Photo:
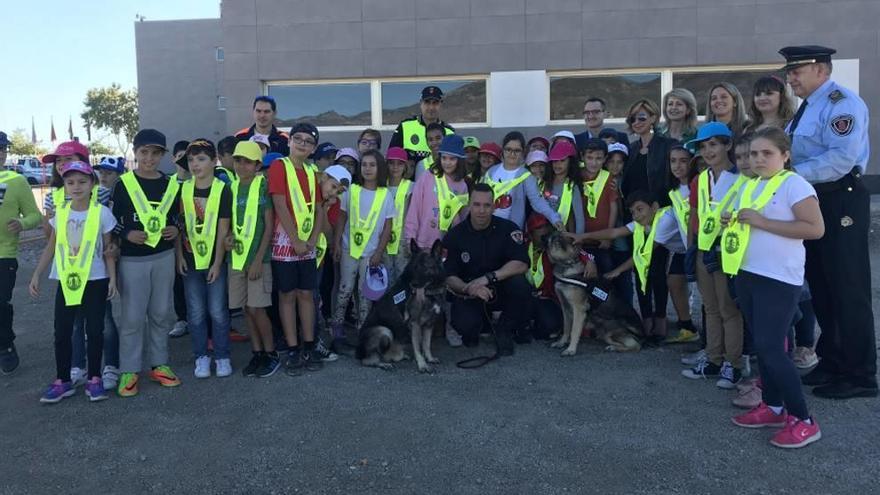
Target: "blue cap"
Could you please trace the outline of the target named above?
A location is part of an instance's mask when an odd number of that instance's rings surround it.
[[[284,155],[280,153],[276,152],[268,152],[263,158],[263,169],[268,169],[272,162],[276,160],[284,157]]]
[[[696,138],[684,144],[686,146],[692,149],[701,142],[716,137],[722,136],[730,138],[732,137],[732,132],[726,124],[719,122],[708,122],[701,127],[698,131]]]
[[[313,159],[317,160],[329,154],[333,154],[334,159],[338,149],[333,143],[328,142],[324,142],[319,144],[316,148],[313,154]]]
[[[440,145],[439,152],[440,155],[445,154],[459,158],[464,158],[466,157],[464,149],[464,141],[462,137],[454,134],[444,136]]]
[[[125,166],[125,159],[122,157],[112,157],[108,156],[103,158],[102,158],[100,162],[95,168],[99,170],[105,170],[115,172],[121,174],[126,171]]]

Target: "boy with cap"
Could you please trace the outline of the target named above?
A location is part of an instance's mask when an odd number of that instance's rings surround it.
[[[318,167],[318,170],[323,172],[325,170],[334,163],[336,154],[339,151],[333,143],[325,142],[318,145],[312,156],[313,163]]]
[[[27,180],[21,175],[12,171],[0,170],[0,371],[4,374],[12,373],[19,366],[19,358],[14,343],[12,295],[18,266],[17,258],[18,254],[19,235],[22,231],[37,228],[41,222],[41,216]],[[0,132],[0,163],[4,162],[9,144],[5,133]]]
[[[95,168],[98,175],[101,185],[110,191],[112,191],[120,176],[126,171],[125,164],[125,159],[122,157],[105,157],[101,159],[101,161]]]
[[[165,387],[180,386],[180,381],[168,365],[168,334],[174,322],[173,302],[174,270],[174,241],[179,233],[176,222],[179,210],[178,194],[180,185],[157,169],[166,150],[165,134],[153,129],[142,129],[134,137],[134,151],[137,168],[120,176],[120,185],[113,192],[113,212],[119,225],[118,231],[121,240],[118,273],[119,300],[113,303],[114,316],[119,328],[120,367],[121,375],[117,390],[120,396],[129,397],[137,395],[145,342],[150,366],[149,378]]]
[[[466,157],[467,173],[470,175],[480,169],[479,155],[480,143],[476,137],[472,136],[466,136],[464,139],[464,146]]]

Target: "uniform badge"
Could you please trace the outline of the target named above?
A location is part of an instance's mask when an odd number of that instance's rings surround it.
[[[359,232],[356,232],[354,236],[354,241],[355,245],[359,247],[363,244],[364,238],[363,234]]]
[[[854,127],[854,115],[846,114],[834,117],[831,121],[830,124],[831,129],[834,134],[841,137],[849,135],[852,131]]]
[[[146,228],[147,232],[151,234],[157,234],[160,230],[160,220],[156,217],[152,217],[148,219]]]
[[[516,231],[512,231],[510,235],[513,241],[517,244],[522,244],[523,242],[523,232],[520,230],[514,230]]]
[[[451,218],[451,207],[449,206],[445,206],[443,210],[443,218],[449,220],[447,219]]]
[[[839,90],[835,90],[830,93],[829,93],[828,97],[834,104],[847,97]]]
[[[81,277],[75,273],[71,273],[67,275],[65,283],[68,289],[73,291],[77,290],[81,287],[82,283]]]
[[[303,223],[302,228],[303,234],[307,234],[311,231],[312,227],[312,222],[310,218],[306,218]]]
[[[716,227],[716,223],[714,218],[712,217],[708,217],[704,223],[703,228],[703,233],[707,235],[711,234],[715,229]]]
[[[854,222],[853,222],[852,218],[848,216],[845,216],[841,218],[840,223],[842,227],[847,227],[852,226]]]
[[[234,252],[239,255],[242,255],[244,252],[244,248],[243,244],[240,240],[236,239],[234,242]]]
[[[207,243],[204,241],[198,241],[196,244],[196,251],[199,256],[206,256],[208,252]]]
[[[420,140],[418,135],[414,134],[410,137],[411,144],[416,145],[418,144]]]
[[[467,252],[462,252],[460,256],[463,263],[469,263],[470,259],[470,254]]]
[[[725,238],[725,251],[729,254],[733,254],[737,252],[739,248],[740,244],[739,235],[732,231],[727,231]]]

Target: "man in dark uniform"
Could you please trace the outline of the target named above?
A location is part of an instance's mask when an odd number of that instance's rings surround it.
[[[465,346],[475,346],[493,311],[501,311],[501,317],[495,328],[496,344],[500,356],[512,355],[514,350],[513,335],[522,331],[530,316],[531,289],[525,275],[530,263],[522,231],[511,221],[494,216],[494,199],[491,187],[487,184],[476,184],[470,195],[468,218],[450,230],[442,241],[447,254],[443,265],[447,275],[447,285],[454,293],[451,310],[453,328],[461,335]]]
[[[264,96],[262,95],[255,98],[253,104],[253,114],[255,123],[251,126],[240,130],[234,135],[238,141],[244,141],[248,140],[255,134],[267,135],[270,147],[269,152],[276,152],[286,156],[290,155],[289,144],[289,135],[285,132],[278,130],[274,124],[276,117],[276,101],[270,96]]]
[[[442,108],[443,96],[442,90],[436,86],[427,86],[422,91],[420,105],[421,114],[400,122],[390,140],[389,147],[400,147],[406,150],[410,161],[414,164],[431,154],[425,133],[427,124],[437,122],[446,128],[446,135],[454,134],[455,130],[452,126],[440,120],[440,112]]]
[[[857,94],[831,80],[833,49],[819,46],[793,46],[778,51],[786,58],[785,71],[793,92],[804,100],[786,130],[792,139],[792,162],[794,170],[812,183],[817,193],[826,228],[824,238],[806,242],[806,278],[810,286],[814,308],[821,332],[816,351],[821,360],[815,369],[803,378],[804,384],[814,386],[813,395],[828,398],[874,397],[878,394],[875,335],[872,309],[871,276],[868,244],[870,196],[860,177],[865,172],[869,155],[868,114],[866,105]]]

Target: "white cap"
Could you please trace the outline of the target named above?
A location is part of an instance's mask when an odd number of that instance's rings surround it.
[[[573,142],[577,141],[576,140],[574,135],[571,131],[567,130],[562,130],[555,133],[552,138],[554,139],[558,137],[564,137],[569,139]]]
[[[529,153],[526,158],[526,165],[529,166],[536,162],[541,162],[548,163],[548,157],[546,153],[540,150],[534,150]]]
[[[255,133],[249,140],[256,143],[265,145],[268,149],[271,147],[269,140],[269,135],[263,134]]]
[[[613,152],[621,152],[628,157],[628,150],[627,146],[621,143],[613,143],[609,144],[607,150],[609,154]]]
[[[333,178],[338,181],[342,185],[349,185],[352,181],[352,177],[350,173],[344,166],[340,165],[333,165],[328,167],[324,171],[325,174]]]

